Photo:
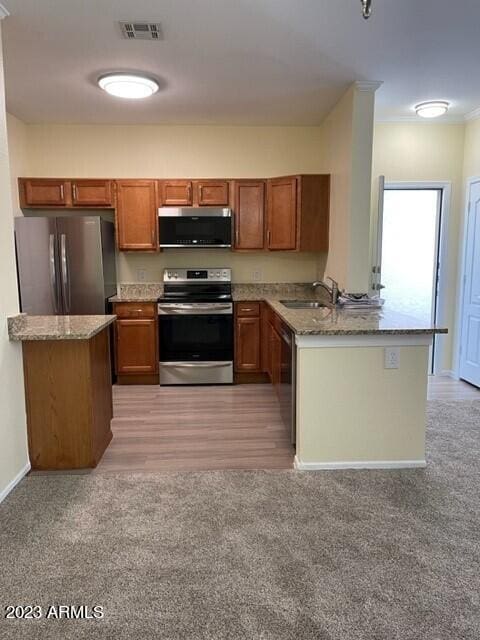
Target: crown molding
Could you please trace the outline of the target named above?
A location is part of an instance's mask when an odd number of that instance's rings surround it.
[[[480,118],[480,107],[476,109],[475,109],[468,113],[464,115],[464,120],[467,121],[475,120]]]
[[[0,5],[0,20],[1,20],[9,16],[10,14],[8,10],[1,4]]]
[[[355,81],[354,86],[356,90],[364,92],[375,92],[383,83],[383,81]]]

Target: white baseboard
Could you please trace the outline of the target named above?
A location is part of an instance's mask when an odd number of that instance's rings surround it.
[[[8,484],[0,493],[0,504],[7,496],[31,469],[31,465],[29,461],[24,467]]]
[[[370,469],[397,469],[420,468],[426,467],[426,460],[410,460],[388,461],[362,461],[340,462],[303,462],[295,455],[294,464],[295,469],[304,471],[323,470]]]

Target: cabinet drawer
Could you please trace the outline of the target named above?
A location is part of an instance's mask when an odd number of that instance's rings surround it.
[[[260,302],[237,302],[236,305],[236,313],[238,317],[260,317]]]
[[[156,305],[153,303],[141,303],[126,302],[124,303],[115,303],[115,308],[114,313],[120,318],[155,318],[156,312]]]

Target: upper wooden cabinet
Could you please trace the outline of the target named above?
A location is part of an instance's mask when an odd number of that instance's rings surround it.
[[[271,250],[292,250],[296,249],[297,236],[297,179],[294,177],[272,179],[268,180],[267,203],[267,248]]]
[[[229,183],[225,180],[200,180],[195,182],[196,192],[196,203],[200,206],[229,206]]]
[[[265,181],[261,180],[239,180],[234,182],[234,217],[235,233],[234,248],[237,250],[261,250],[264,248],[265,206]]]
[[[59,179],[37,178],[19,178],[20,206],[26,208],[41,208],[45,209],[61,207],[66,208],[87,208],[91,207],[102,208],[110,208],[115,206],[114,189],[114,184],[113,180],[97,179]]]
[[[70,197],[70,185],[63,179],[25,178],[19,178],[20,207],[42,207],[46,208],[55,207],[65,207]]]
[[[114,206],[114,187],[112,181],[108,180],[86,179],[71,180],[71,188],[72,202],[73,206],[86,207],[91,207],[108,208]]]
[[[160,202],[160,206],[191,206],[193,203],[193,199],[192,180],[159,180]]]
[[[328,251],[329,229],[330,182],[330,175],[302,175],[282,178],[275,178],[267,181],[267,249],[274,250],[322,251]]]
[[[158,250],[157,198],[157,184],[155,180],[121,180],[117,183],[117,198],[116,221],[118,250],[139,251],[151,251]]]

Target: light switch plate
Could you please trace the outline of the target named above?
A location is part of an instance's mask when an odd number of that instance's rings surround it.
[[[400,347],[386,347],[384,350],[384,369],[398,369],[400,365]]]
[[[262,271],[260,270],[254,270],[252,273],[252,277],[253,281],[261,281],[262,275]]]
[[[144,269],[138,269],[137,272],[137,280],[141,282],[144,282],[146,278],[146,270]]]

